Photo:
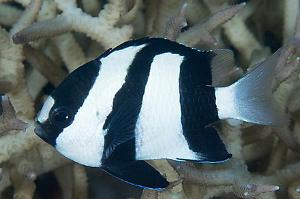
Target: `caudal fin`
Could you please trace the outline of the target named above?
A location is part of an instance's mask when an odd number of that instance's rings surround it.
[[[249,122],[254,123],[266,125],[282,125],[287,122],[287,118],[281,109],[280,111],[272,97],[272,82],[274,75],[275,68],[278,58],[280,54],[280,49],[266,60],[259,64],[242,78],[233,84],[227,87],[216,88],[216,102],[220,119],[224,119],[231,118],[238,119]]]

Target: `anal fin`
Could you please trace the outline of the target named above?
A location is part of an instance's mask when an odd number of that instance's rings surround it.
[[[129,162],[112,162],[106,163],[102,167],[103,170],[112,175],[128,183],[141,188],[160,190],[166,188],[169,184],[169,182],[156,170],[151,166],[144,161],[131,161]]]
[[[225,145],[220,137],[216,128],[209,126],[199,129],[195,130],[191,129],[185,129],[185,136],[189,144],[190,149],[196,153],[197,155],[198,153],[198,159],[176,158],[179,160],[189,161],[193,162],[202,163],[216,163],[223,162],[231,158],[232,156],[226,149]]]

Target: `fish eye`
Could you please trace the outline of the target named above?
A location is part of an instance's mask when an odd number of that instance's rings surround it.
[[[50,119],[50,121],[52,124],[62,128],[66,127],[70,125],[73,119],[73,115],[72,114],[67,108],[61,107],[60,108],[56,108],[52,111]]]

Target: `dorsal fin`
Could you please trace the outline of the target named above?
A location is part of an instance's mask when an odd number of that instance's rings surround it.
[[[212,86],[216,87],[227,86],[231,84],[234,80],[238,79],[242,73],[241,69],[235,66],[234,59],[234,52],[228,49],[216,49],[212,51],[216,54],[212,59],[211,63],[212,81]]]

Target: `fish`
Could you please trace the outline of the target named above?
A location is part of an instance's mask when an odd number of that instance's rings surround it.
[[[66,157],[80,164],[90,167],[100,168],[106,172],[128,183],[142,188],[158,190],[166,189],[170,183],[156,169],[145,161],[151,160],[168,159],[178,161],[190,161],[196,163],[219,163],[230,159],[232,155],[228,151],[216,128],[212,124],[227,119],[236,119],[262,125],[283,125],[286,121],[284,113],[276,107],[276,103],[272,97],[272,82],[274,74],[274,67],[280,53],[276,53],[271,57],[260,63],[242,77],[230,85],[222,85],[226,77],[226,71],[234,67],[234,56],[232,51],[226,49],[206,50],[195,49],[167,39],[146,37],[125,42],[77,68],[48,96],[36,118],[35,133],[43,140],[54,147],[57,151]]]

